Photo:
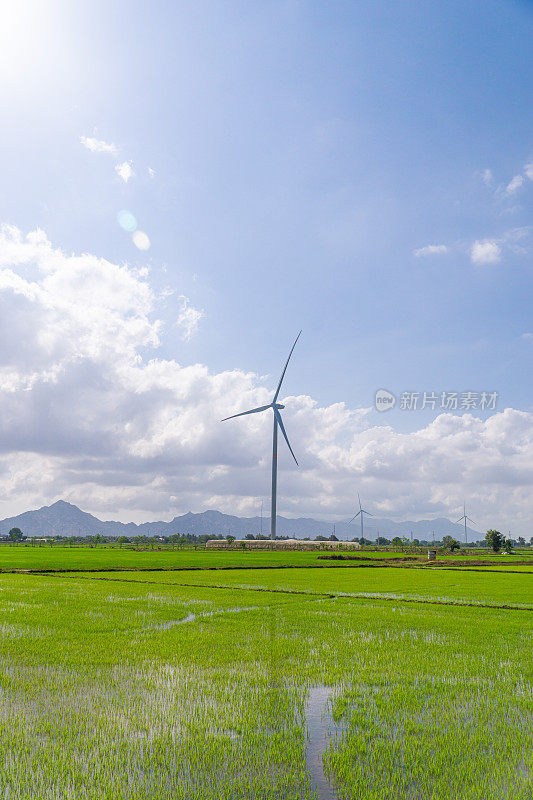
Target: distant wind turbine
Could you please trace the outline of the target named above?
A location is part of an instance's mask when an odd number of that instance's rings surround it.
[[[351,519],[348,524],[349,525],[360,515],[361,529],[361,538],[363,538],[363,515],[366,514],[370,516],[374,516],[371,513],[366,511],[367,510],[362,509],[361,504],[359,492],[358,493],[359,511]]]
[[[302,331],[300,331],[291,349],[283,370],[275,393],[272,402],[269,404],[236,414],[222,420],[224,421],[245,415],[257,413],[270,409],[273,411],[273,439],[272,462],[272,479],[271,502],[271,531],[270,538],[275,540],[276,534],[277,494],[277,453],[278,425],[281,430],[290,451],[298,467],[298,463],[291,446],[286,433],[280,412],[285,406],[277,402],[281,387],[289,361]]]
[[[465,541],[465,543],[468,543],[467,532],[467,521],[470,521],[473,525],[477,524],[466,515],[466,509],[465,504],[464,502],[463,510],[464,512],[462,517],[458,520],[456,524],[460,522],[464,521]]]

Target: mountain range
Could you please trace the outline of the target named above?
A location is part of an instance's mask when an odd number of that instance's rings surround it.
[[[175,517],[170,522],[126,523],[115,521],[103,521],[67,502],[60,500],[51,505],[17,515],[0,521],[0,536],[5,536],[12,527],[19,527],[27,537],[74,536],[94,536],[98,534],[106,536],[168,536],[176,534],[210,535],[214,536],[231,534],[237,538],[244,538],[246,534],[269,533],[270,518],[251,517],[245,518],[224,514],[213,509],[200,513],[188,513]],[[364,532],[365,538],[374,539],[379,535],[390,539],[395,536],[414,538],[431,541],[433,531],[437,540],[448,534],[464,542],[464,527],[444,518],[426,520],[398,522],[388,519],[373,518],[365,523]],[[277,521],[277,535],[299,538],[332,535],[334,528],[334,523],[305,518],[292,519],[278,516]],[[335,523],[335,533],[338,538],[344,540],[360,536],[360,526],[358,520],[350,525],[347,520]],[[481,532],[468,529],[468,541],[484,538]]]

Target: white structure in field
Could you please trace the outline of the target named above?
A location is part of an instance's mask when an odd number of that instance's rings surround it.
[[[249,539],[235,540],[230,543],[224,539],[213,539],[206,542],[206,548],[211,549],[240,549],[255,550],[259,549],[268,550],[327,550],[360,549],[361,546],[359,542],[342,541],[307,541],[299,539],[271,540],[273,539],[253,540]]]

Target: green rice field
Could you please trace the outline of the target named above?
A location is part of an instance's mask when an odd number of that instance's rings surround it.
[[[254,552],[238,550],[227,551],[183,549],[169,549],[165,546],[152,550],[137,550],[130,547],[87,546],[26,545],[0,545],[0,571],[19,569],[65,570],[124,569],[148,569],[217,568],[225,566],[248,567],[289,565],[294,566],[348,566],[350,561],[339,561],[322,557],[327,554],[310,551],[264,551]],[[482,560],[506,569],[525,560],[533,566],[533,553],[505,556],[471,550],[465,554],[446,554],[446,563]],[[358,558],[381,561],[396,558],[413,557],[412,552],[366,551],[353,554]],[[426,549],[415,557],[423,563],[426,559]]]
[[[316,553],[274,553],[138,552],[94,550],[36,548],[22,567],[24,548],[12,548],[11,568],[2,549],[3,569],[72,569],[71,573],[1,573],[0,736],[0,797],[45,800],[84,798],[92,800],[213,800],[217,798],[304,800],[532,800],[533,770],[532,624],[533,600],[531,573],[463,568],[370,566],[365,562],[317,562]]]

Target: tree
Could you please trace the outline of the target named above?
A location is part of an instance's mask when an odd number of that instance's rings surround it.
[[[518,538],[518,544],[522,547],[524,547],[526,544],[524,537],[520,536]]]
[[[411,545],[416,547],[420,546],[420,543],[418,539],[416,538],[412,541]]]
[[[396,547],[401,547],[403,543],[401,538],[397,536],[395,536],[392,540],[391,544],[395,546]]]
[[[20,528],[16,527],[15,527],[11,529],[10,530],[8,534],[8,539],[13,542],[20,542],[23,538],[23,534]]]
[[[254,540],[255,538],[253,534],[249,533],[244,537],[248,540]]]
[[[331,541],[339,541],[337,537],[333,534],[331,535],[330,535],[328,540]]]
[[[227,543],[231,545],[235,540],[235,537],[231,535],[227,535],[226,537]]]
[[[377,544],[381,546],[385,546],[390,544],[390,542],[387,538],[383,537],[378,537],[377,540]]]
[[[489,529],[486,534],[485,539],[487,546],[491,548],[495,553],[500,552],[501,549],[504,543],[504,536],[498,531],[491,529]]]
[[[118,541],[121,546],[121,548],[124,544],[128,544],[130,543],[130,539],[129,538],[125,536],[121,536]]]
[[[504,539],[503,544],[503,546],[506,552],[510,554],[513,552],[513,543],[511,539]]]
[[[450,535],[448,535],[443,537],[442,543],[444,547],[449,548],[452,553],[455,550],[460,550],[460,543]]]

